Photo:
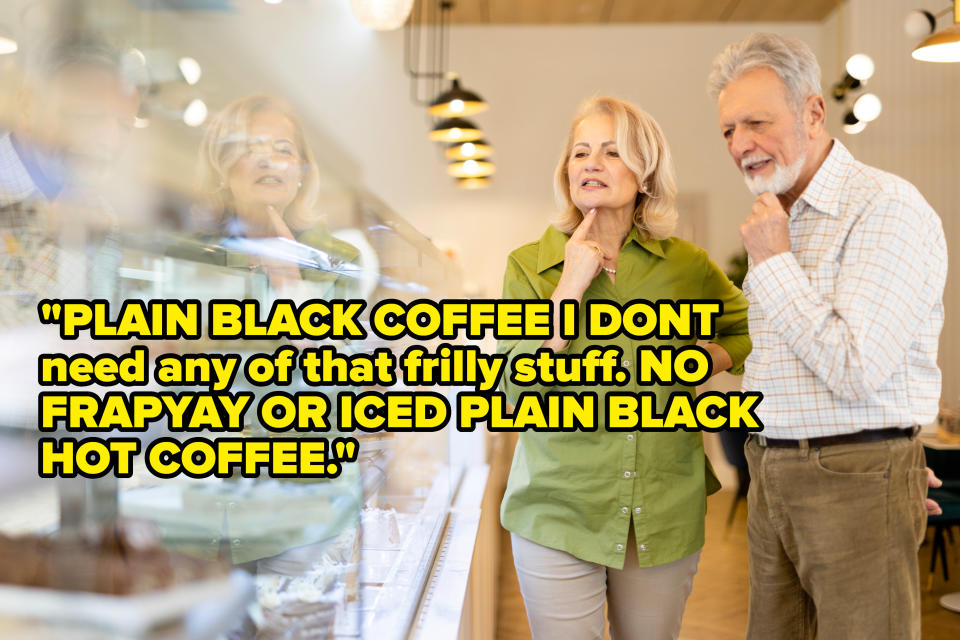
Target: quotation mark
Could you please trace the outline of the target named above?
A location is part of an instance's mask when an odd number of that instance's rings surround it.
[[[327,466],[327,473],[334,477],[340,474],[341,468],[340,462],[355,462],[358,454],[358,442],[351,437],[346,439],[337,439],[333,442],[334,446],[334,454],[333,458]]]
[[[58,301],[44,301],[40,303],[39,308],[40,318],[43,323],[49,324],[58,322],[61,318],[63,305]]]

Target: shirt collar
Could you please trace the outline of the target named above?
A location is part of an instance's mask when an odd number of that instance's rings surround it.
[[[551,224],[540,239],[537,266],[537,272],[541,273],[563,262],[565,254],[565,245],[570,237]],[[642,238],[637,228],[633,226],[624,244],[634,243],[660,258],[664,258],[665,254],[660,240],[650,238],[646,239]]]
[[[835,217],[840,215],[839,205],[842,200],[841,195],[845,177],[856,162],[852,155],[839,140],[833,139],[832,148],[812,179],[798,199],[803,201],[817,210]]]

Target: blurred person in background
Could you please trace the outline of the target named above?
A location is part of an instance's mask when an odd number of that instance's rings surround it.
[[[605,603],[612,639],[677,639],[704,541],[706,496],[720,489],[698,432],[607,431],[603,414],[595,431],[521,432],[501,509],[501,524],[510,531],[519,582],[534,640],[590,640],[603,637]],[[510,253],[504,280],[503,298],[552,300],[556,319],[562,300],[578,301],[580,310],[590,300],[721,300],[723,305],[714,340],[705,346],[711,361],[711,373],[739,368],[750,349],[744,297],[700,247],[671,236],[677,222],[675,179],[670,150],[657,123],[641,109],[615,98],[597,98],[584,102],[572,123],[554,177],[555,194],[564,211],[539,239]],[[543,348],[562,354],[581,354],[590,346],[616,346],[623,350],[622,366],[630,371],[630,382],[616,391],[655,391],[660,408],[671,393],[694,394],[694,388],[682,385],[639,386],[634,356],[639,346],[688,345],[694,340],[635,340],[623,335],[602,341],[587,337],[582,312],[578,337],[568,342],[556,334],[549,340],[502,340],[497,349],[511,358]],[[519,386],[507,380],[502,386],[512,404],[521,392],[595,392],[602,408],[607,386]]]
[[[927,487],[941,484],[924,465],[924,451],[916,433],[937,415],[941,384],[936,351],[945,313],[942,300],[947,269],[946,244],[940,219],[916,188],[903,179],[860,162],[827,131],[819,65],[810,47],[800,40],[758,32],[724,49],[714,61],[708,88],[718,104],[720,129],[729,153],[756,199],[739,230],[751,263],[742,287],[750,302],[749,323],[755,349],[746,362],[743,390],[763,392],[757,412],[765,427],[762,434],[750,434],[745,447],[750,474],[748,530],[750,574],[749,638],[759,640],[816,639],[920,639],[920,601],[917,550],[926,532],[926,513],[938,513],[939,507],[925,496]]]
[[[25,70],[25,80],[16,101],[17,109],[11,130],[0,136],[0,206],[35,198],[53,201],[71,189],[102,186],[108,178],[125,146],[139,107],[138,92],[125,73],[122,53],[105,40],[93,34],[77,32],[66,34],[31,57]]]
[[[319,269],[299,269],[296,262],[277,255],[251,256],[252,267],[263,270],[274,288],[287,289],[302,278],[317,282],[325,281],[339,289],[348,285],[350,278],[336,277],[329,269],[336,271],[341,264],[355,262],[360,254],[357,248],[334,237],[322,220],[317,200],[320,188],[320,174],[313,154],[307,143],[299,117],[286,101],[270,95],[253,95],[233,101],[213,118],[207,128],[199,150],[198,176],[198,197],[201,202],[201,227],[220,235],[247,238],[275,238],[290,241],[289,248],[293,252],[295,243],[315,248]],[[274,245],[283,251],[284,244]]]
[[[96,35],[78,32],[62,35],[29,59],[18,96],[11,130],[0,133],[0,321],[0,326],[23,325],[36,320],[36,303],[44,297],[111,297],[117,262],[115,220],[103,193],[130,134],[139,104],[138,92],[125,76],[121,53]]]

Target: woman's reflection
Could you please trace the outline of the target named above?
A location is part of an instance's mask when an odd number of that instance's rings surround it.
[[[317,201],[320,188],[320,176],[315,159],[306,141],[300,120],[288,103],[274,96],[256,95],[235,100],[212,119],[200,146],[198,171],[199,195],[210,231],[234,238],[271,240],[241,244],[250,255],[251,267],[265,272],[273,289],[289,293],[301,279],[330,286],[308,289],[309,297],[349,297],[351,277],[348,265],[356,262],[360,252],[356,247],[333,237],[321,219]]]

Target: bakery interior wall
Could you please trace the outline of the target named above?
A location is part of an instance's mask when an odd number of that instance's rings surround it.
[[[947,242],[949,267],[944,300],[946,319],[941,337],[939,359],[943,377],[942,400],[960,407],[960,178],[960,63],[940,64],[914,61],[909,54],[914,42],[903,35],[903,20],[908,11],[918,7],[910,0],[852,0],[833,18],[841,24],[851,51],[864,51],[873,57],[877,71],[869,86],[883,101],[883,113],[863,133],[852,137],[850,148],[860,159],[902,176],[914,183],[941,217]],[[937,2],[918,5],[936,13],[947,3]],[[937,21],[939,30],[950,24],[950,15]]]

